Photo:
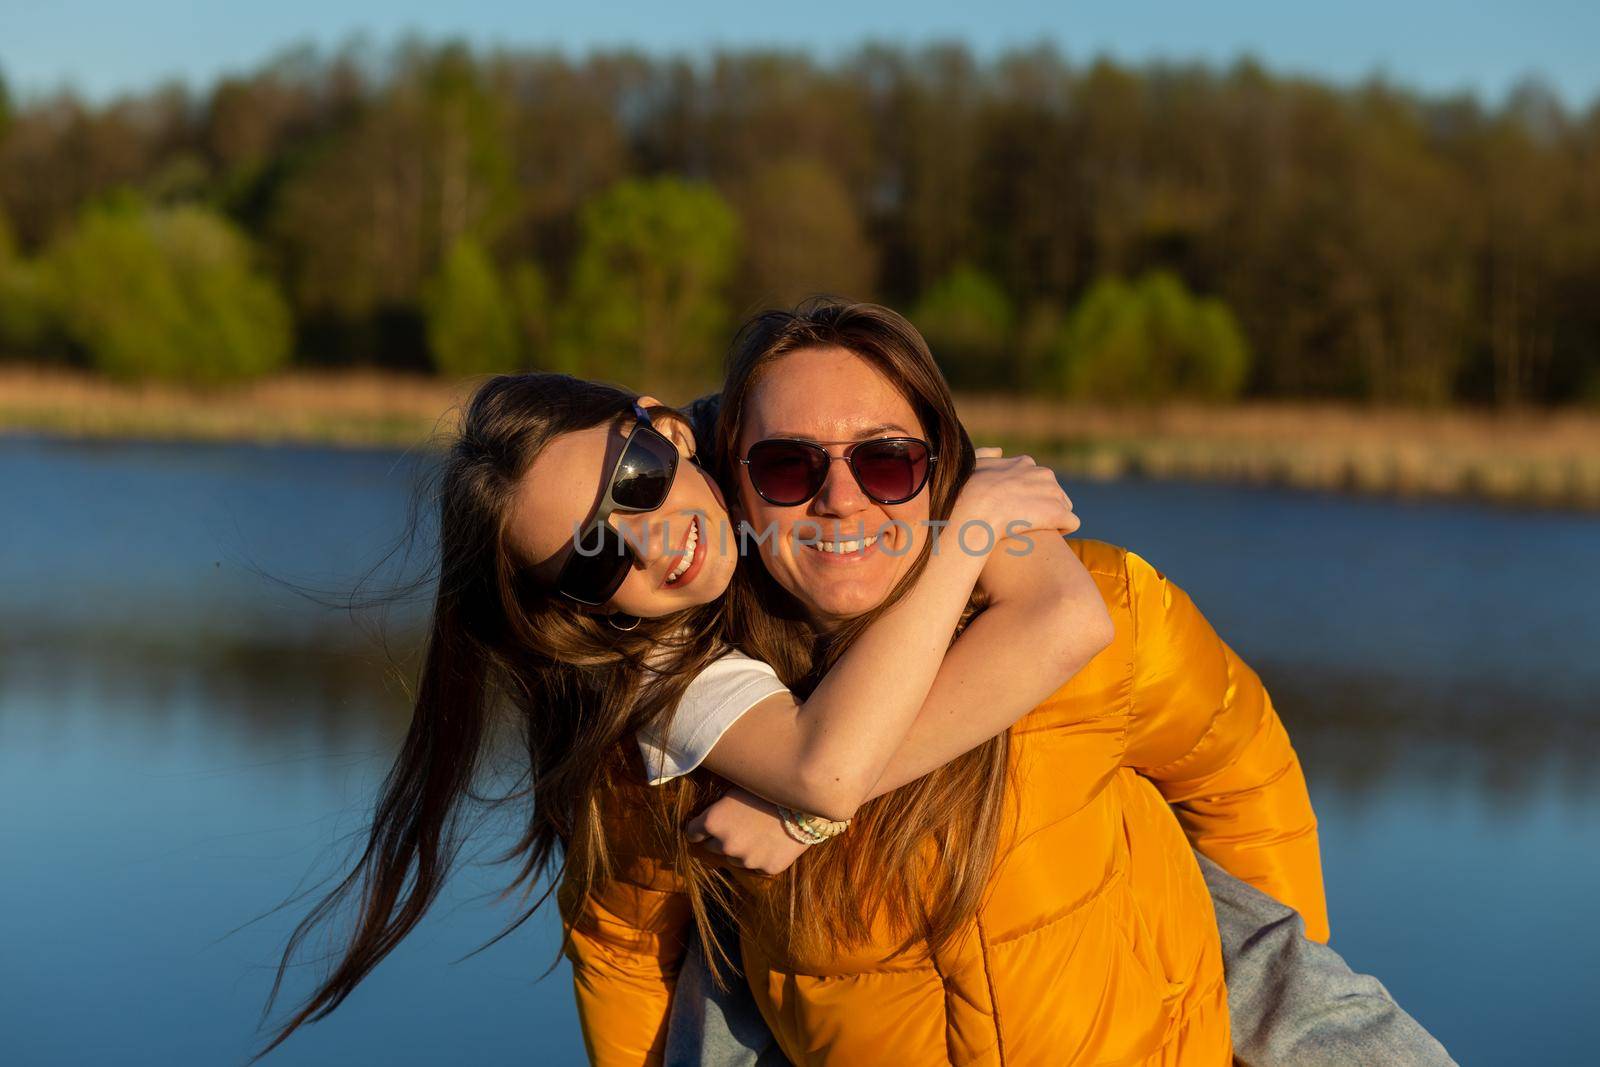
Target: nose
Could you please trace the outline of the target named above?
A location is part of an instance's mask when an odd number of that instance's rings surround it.
[[[817,514],[838,517],[851,516],[865,509],[867,500],[849,467],[842,457],[834,456],[829,466],[829,473],[820,491],[814,499],[812,509]]]

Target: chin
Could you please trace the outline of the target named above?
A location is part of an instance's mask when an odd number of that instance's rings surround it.
[[[873,588],[863,588],[859,585],[831,590],[815,590],[811,599],[811,611],[820,617],[841,620],[864,614],[881,604],[887,595],[892,584],[873,583]]]
[[[857,564],[849,564],[837,569],[835,564],[821,564],[804,558],[768,559],[768,570],[817,622],[840,621],[864,614],[882,604],[902,572],[897,560],[880,555]]]

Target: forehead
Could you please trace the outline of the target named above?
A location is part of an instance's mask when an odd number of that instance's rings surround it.
[[[922,435],[925,431],[911,404],[890,379],[867,360],[841,347],[817,347],[798,350],[782,357],[767,368],[746,400],[743,435],[748,441],[770,436],[789,436],[841,441],[888,433]]]
[[[625,438],[620,429],[608,424],[558,435],[538,455],[518,484],[511,512],[509,534],[510,545],[532,564],[546,563],[572,540],[575,525],[589,517],[602,492],[602,481]]]

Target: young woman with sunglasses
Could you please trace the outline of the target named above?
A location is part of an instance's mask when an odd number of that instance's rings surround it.
[[[568,879],[559,895],[589,1056],[603,1067],[658,1063],[765,1064],[775,1056],[803,1063],[1221,1064],[1234,1062],[1234,1032],[1249,1062],[1450,1062],[1370,979],[1364,982],[1322,944],[1329,934],[1314,816],[1298,761],[1260,679],[1227,647],[1179,586],[1134,553],[1101,542],[1037,538],[1082,557],[1115,621],[1113,643],[1009,729],[992,728],[954,746],[961,754],[918,766],[932,739],[948,742],[1029,668],[1013,659],[977,663],[958,673],[976,692],[954,698],[940,687],[999,608],[978,613],[951,648],[912,729],[842,839],[811,850],[777,879],[736,871],[731,953],[743,972],[730,1000],[709,1000],[694,988],[715,948],[694,962],[695,871],[637,803],[602,812],[616,849],[611,878]],[[745,517],[787,532],[817,518],[828,527],[952,515],[972,456],[947,386],[916,328],[881,306],[820,301],[750,319],[734,344],[710,457]],[[804,693],[847,661],[935,571],[879,555],[843,571],[832,557],[781,536],[736,570],[722,620],[729,638]],[[900,506],[844,474],[851,450],[895,434],[928,440],[938,462],[924,494]],[[795,486],[763,484],[755,460],[770,439],[810,441],[822,450],[787,448]],[[1261,899],[1233,907],[1226,983],[1219,902],[1234,897],[1229,882]],[[1047,625],[1012,643],[1023,656],[1057,636]],[[1295,945],[1263,962],[1252,944]],[[967,708],[922,731],[938,708]],[[775,819],[758,811],[753,822],[781,838]],[[734,1008],[714,1045],[712,1016]],[[1236,985],[1247,1025],[1232,1029]],[[760,704],[728,736],[765,717]],[[877,661],[886,674],[900,665],[893,654]]]
[[[910,733],[928,770],[1007,726],[1096,655],[1111,638],[1110,620],[1093,580],[1053,531],[1071,532],[1078,522],[1052,474],[1023,457],[972,459],[971,446],[943,457],[914,435],[892,434],[832,451],[774,440],[743,456],[753,484],[770,499],[800,503],[834,477],[850,477],[862,492],[886,504],[916,497],[941,461],[972,470],[946,519],[1009,533],[1046,530],[1026,555],[1018,541],[932,554],[908,594],[866,628],[802,701],[777,681],[774,671],[730,649],[721,600],[738,558],[720,487],[696,463],[689,423],[650,398],[558,375],[532,374],[492,378],[475,393],[448,453],[438,487],[440,557],[436,596],[410,729],[380,796],[366,849],[351,873],[301,922],[284,954],[279,980],[304,939],[348,902],[360,910],[332,971],[264,1051],[335,1008],[418,922],[437,896],[460,844],[458,829],[480,763],[503,727],[516,733],[527,759],[523,780],[504,800],[521,804],[517,883],[534,890],[556,866],[564,870],[563,896],[583,897],[606,878],[614,853],[635,851],[636,842],[611,839],[602,824],[619,807],[649,808],[654,846],[672,851],[690,881],[692,908],[706,920],[706,898],[727,888],[689,849],[680,827],[722,789],[699,765],[789,810],[796,832],[826,836],[866,798]],[[977,657],[1013,664],[1008,690],[975,696],[962,691],[959,664]],[[835,542],[819,546],[842,566],[891,545]],[[952,648],[952,639],[979,585],[993,603]],[[927,530],[886,533],[902,551],[919,551]],[[686,703],[700,727],[686,736],[672,727]],[[967,711],[960,729],[949,729],[957,704]],[[545,887],[523,919],[549,896]]]

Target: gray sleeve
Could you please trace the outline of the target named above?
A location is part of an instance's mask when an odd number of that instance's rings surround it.
[[[699,936],[692,936],[673,995],[664,1058],[664,1067],[785,1067],[789,1063],[776,1043],[742,974],[737,968],[725,974],[726,986],[719,986],[713,979],[704,958]],[[719,916],[713,916],[714,935],[735,964],[741,956],[737,934],[731,930],[731,921],[716,921]]]
[[[1354,972],[1334,949],[1306,937],[1299,913],[1230,874],[1204,856],[1196,853],[1214,904],[1221,937],[1236,1063],[1251,1067],[1329,1067],[1358,1064],[1383,1064],[1395,1067],[1431,1067],[1455,1064],[1443,1046],[1396,1003],[1377,978]]]

